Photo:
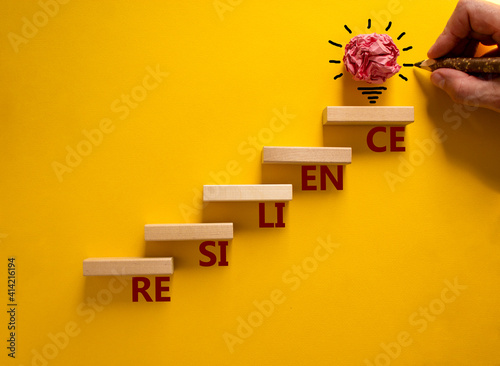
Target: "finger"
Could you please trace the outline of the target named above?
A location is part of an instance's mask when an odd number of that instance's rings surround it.
[[[445,28],[445,30],[440,34],[435,42],[428,51],[427,54],[428,58],[434,59],[437,58],[442,57],[452,52],[453,49],[458,46],[462,39],[455,35]]]
[[[435,58],[441,57],[453,51],[458,46],[462,39],[471,38],[482,42],[486,44],[500,44],[500,6],[489,2],[472,0],[460,0],[446,25],[444,30],[438,37],[436,41],[431,47],[428,52],[428,58]]]
[[[428,51],[428,58],[439,58],[451,52],[454,48],[458,46],[463,39],[467,38],[471,30],[469,22],[469,16],[466,1],[459,1],[454,11],[448,21],[442,33],[440,34],[435,42]]]
[[[476,53],[479,43],[477,40],[476,40],[468,38],[461,40],[450,53],[447,54],[446,57],[473,57]]]
[[[460,71],[452,69],[438,69],[431,74],[431,80],[433,84],[442,89],[457,103],[474,106],[487,108],[500,111],[500,82],[497,80],[482,80],[478,78]]]

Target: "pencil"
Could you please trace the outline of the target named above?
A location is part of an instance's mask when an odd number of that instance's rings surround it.
[[[450,58],[428,59],[415,63],[414,66],[420,68],[430,71],[433,71],[440,68],[450,68],[462,71],[468,73],[485,73],[500,74],[500,57],[475,57],[473,58]]]

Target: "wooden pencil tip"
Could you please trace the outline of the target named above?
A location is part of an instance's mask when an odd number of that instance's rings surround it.
[[[414,66],[420,68],[422,64],[424,61],[425,60],[418,62],[414,64]]]
[[[432,71],[432,69],[431,67],[436,61],[432,59],[425,59],[425,60],[415,63],[414,66],[416,67],[430,71]]]

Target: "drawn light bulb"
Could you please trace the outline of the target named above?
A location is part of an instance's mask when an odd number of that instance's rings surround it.
[[[351,40],[345,47],[342,44],[329,40],[330,44],[338,48],[345,48],[345,53],[342,58],[328,60],[333,64],[339,64],[344,63],[344,70],[348,73],[352,74],[354,80],[366,82],[372,84],[382,84],[389,78],[397,74],[403,81],[408,81],[408,78],[398,71],[402,68],[397,64],[396,60],[400,53],[399,49],[388,34],[382,34],[373,33],[369,34],[361,34],[354,37]],[[365,86],[356,88],[363,94],[367,96],[367,101],[371,104],[375,104],[381,96],[383,91],[388,89],[384,86],[378,86],[368,87]],[[412,45],[401,49],[403,53],[413,49]],[[341,78],[345,74],[342,72],[334,76],[334,80]],[[391,21],[385,29],[386,33],[391,29],[392,23]],[[344,29],[350,34],[352,34],[351,29],[345,24]],[[404,63],[402,67],[413,67],[415,64]],[[399,42],[406,33],[402,32],[397,38]],[[371,29],[371,19],[368,19],[368,24],[367,29]]]

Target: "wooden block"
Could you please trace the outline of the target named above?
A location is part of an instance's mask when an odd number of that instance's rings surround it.
[[[194,240],[204,240],[233,239],[233,223],[202,223],[200,224],[155,224],[145,225],[145,241],[171,241]]]
[[[350,164],[352,157],[352,149],[349,147],[263,147],[263,163],[288,164]]]
[[[257,185],[204,185],[203,190],[203,200],[206,202],[231,201],[288,201],[292,200],[293,192],[293,188],[291,184],[259,184]]]
[[[126,275],[156,275],[173,274],[174,269],[173,264],[173,258],[169,257],[164,258],[91,258],[83,260],[83,276],[103,276]]]
[[[326,125],[405,125],[414,122],[414,106],[329,106],[324,109],[323,114],[323,124]]]

